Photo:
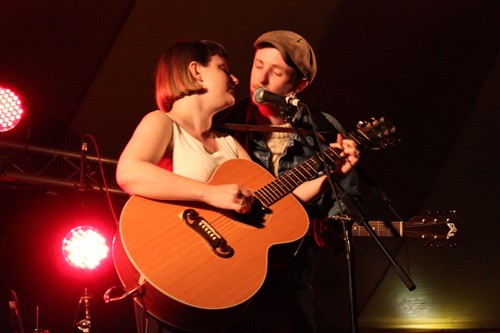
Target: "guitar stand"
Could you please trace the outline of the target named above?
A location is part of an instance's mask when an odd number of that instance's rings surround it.
[[[381,242],[378,236],[373,230],[368,223],[368,219],[361,213],[356,204],[351,199],[337,181],[334,180],[331,174],[331,170],[321,148],[319,137],[315,122],[307,105],[303,103],[299,107],[304,109],[309,114],[313,131],[313,137],[320,153],[318,154],[314,151],[313,147],[308,144],[302,132],[293,121],[293,117],[297,111],[290,106],[286,107],[280,107],[281,114],[285,121],[289,123],[301,138],[310,151],[322,164],[325,175],[326,175],[333,193],[338,197],[344,198],[342,203],[351,216],[343,216],[339,219],[342,223],[343,234],[345,245],[346,258],[348,273],[348,284],[350,307],[350,314],[351,332],[358,333],[357,310],[357,298],[355,284],[354,261],[354,253],[351,246],[352,240],[352,223],[355,222],[364,227],[368,233],[375,241],[389,261],[398,275],[410,291],[414,290],[416,286],[411,279],[406,271],[391,255]]]

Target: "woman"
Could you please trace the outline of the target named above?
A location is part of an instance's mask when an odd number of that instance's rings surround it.
[[[177,200],[198,201],[222,209],[233,210],[239,213],[249,213],[252,200],[252,192],[246,188],[237,184],[211,185],[207,183],[216,168],[226,160],[238,158],[250,159],[249,155],[233,137],[212,130],[212,117],[218,112],[233,105],[235,101],[234,89],[238,82],[237,78],[229,72],[226,53],[223,47],[216,42],[205,40],[201,41],[178,42],[169,47],[159,60],[156,72],[156,98],[159,110],[148,113],[141,121],[119,158],[116,175],[118,184],[128,193],[159,200]],[[154,317],[144,313],[141,307],[136,305],[137,328],[139,332],[173,332],[175,331]]]

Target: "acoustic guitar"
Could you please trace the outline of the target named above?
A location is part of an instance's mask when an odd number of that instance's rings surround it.
[[[232,183],[238,183],[254,191],[254,201],[251,214],[240,214],[215,208],[199,202],[165,201],[152,200],[135,195],[128,200],[122,211],[118,232],[113,245],[114,262],[119,277],[126,290],[138,290],[133,299],[149,313],[172,326],[187,330],[200,331],[217,330],[228,326],[243,313],[249,301],[262,286],[269,264],[277,264],[293,255],[309,227],[308,217],[303,207],[291,193],[300,184],[315,177],[321,171],[322,165],[317,157],[313,157],[277,178],[254,162],[238,159],[226,161],[216,169],[209,183],[214,185]],[[381,118],[358,124],[357,130],[345,136],[357,142],[359,147],[367,149],[377,149],[385,147],[394,141],[395,127]],[[339,158],[340,150],[330,147],[323,152],[330,164]]]

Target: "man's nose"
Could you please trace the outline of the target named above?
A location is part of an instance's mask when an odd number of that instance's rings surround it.
[[[268,72],[263,70],[264,71],[260,71],[257,76],[257,81],[262,85],[266,85],[268,82]]]

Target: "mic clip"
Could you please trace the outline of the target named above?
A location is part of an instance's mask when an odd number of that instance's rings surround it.
[[[285,106],[281,105],[279,105],[280,114],[283,118],[285,121],[289,123],[293,121],[293,117],[294,117],[297,111],[297,107],[296,107],[289,105]]]

